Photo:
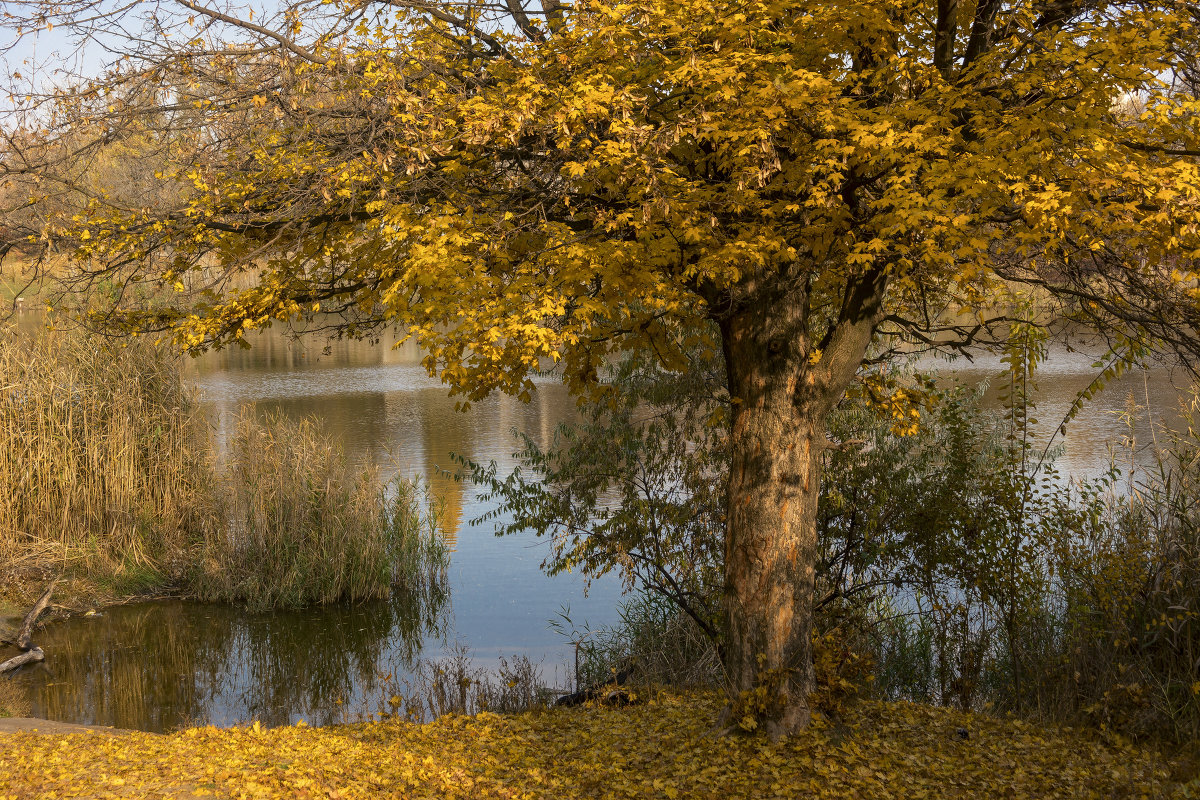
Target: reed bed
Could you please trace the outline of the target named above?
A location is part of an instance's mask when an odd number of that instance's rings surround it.
[[[145,339],[105,339],[76,331],[45,330],[33,335],[0,329],[0,563],[14,569],[45,567],[96,577],[167,572],[183,556],[201,518],[204,499],[199,491],[209,474],[204,444],[205,431],[195,401],[180,377],[178,356]]]
[[[351,468],[343,452],[309,418],[298,422],[278,414],[260,420],[249,411],[240,417],[216,500],[218,517],[227,524],[208,529],[191,582],[197,594],[206,599],[244,602],[252,607],[294,607],[343,599],[354,600],[387,596],[395,585],[418,591],[441,581],[448,557],[438,527],[438,510],[419,484],[398,478],[383,482],[378,467]]]
[[[102,598],[175,589],[206,599],[240,602],[259,608],[384,597],[396,587],[425,592],[439,587],[447,558],[435,506],[419,484],[401,479],[383,480],[377,468],[351,469],[343,452],[311,421],[276,416],[261,422],[251,411],[241,417],[229,452],[215,458],[207,422],[181,375],[179,354],[145,339],[107,339],[76,330],[45,330],[36,334],[0,328],[0,585],[41,580],[53,573],[81,579],[84,593]]]

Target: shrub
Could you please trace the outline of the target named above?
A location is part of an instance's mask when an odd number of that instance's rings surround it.
[[[633,668],[633,681],[639,684],[691,688],[712,687],[720,684],[722,674],[716,644],[695,622],[667,597],[644,589],[632,593],[618,607],[619,620],[615,624],[594,629],[587,626],[577,627],[570,618],[568,608],[551,624],[574,645],[573,683],[576,690],[605,683],[624,670]]]
[[[962,507],[979,509],[968,528],[942,524],[919,539],[915,557],[893,572],[893,582],[872,610],[871,637],[878,667],[874,686],[881,695],[977,708],[989,707],[1056,722],[1099,725],[1129,734],[1186,743],[1200,736],[1200,457],[1195,415],[1200,401],[1193,399],[1186,410],[1187,432],[1172,437],[1154,466],[1124,492],[1117,489],[1121,474],[1115,467],[1097,481],[1063,481],[1049,467],[1033,468],[1020,455],[989,459],[965,492],[953,495]],[[936,482],[936,475],[921,469],[920,483]]]
[[[1186,432],[1174,437],[1154,468],[1126,492],[1108,491],[1097,503],[1097,512],[1057,544],[1055,592],[1046,614],[1054,636],[1039,663],[1037,691],[1015,699],[1046,715],[1102,724],[1136,735],[1164,735],[1181,743],[1200,739],[1200,444],[1195,423],[1200,400],[1194,395],[1185,411]]]

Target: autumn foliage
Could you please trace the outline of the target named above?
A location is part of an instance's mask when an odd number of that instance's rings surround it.
[[[228,730],[198,727],[167,736],[136,733],[123,736],[14,734],[0,738],[0,799],[9,800],[44,797],[387,798],[633,798],[884,798],[1011,797],[1187,797],[1186,789],[1158,753],[1099,736],[908,704],[863,703],[835,719],[817,716],[808,730],[775,744],[764,738],[713,737],[705,728],[720,703],[717,697],[664,695],[627,709],[593,708],[511,716],[448,716],[427,725],[390,721],[318,729],[298,726],[268,730],[256,725]]]

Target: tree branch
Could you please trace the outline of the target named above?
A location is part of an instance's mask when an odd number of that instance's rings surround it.
[[[313,54],[300,46],[290,39],[265,27],[210,9],[188,0],[175,0],[185,7],[194,12],[225,23],[251,31],[274,41],[293,54],[311,63],[318,64],[325,63]]]

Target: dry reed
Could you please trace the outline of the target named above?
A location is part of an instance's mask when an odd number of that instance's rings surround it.
[[[384,483],[377,467],[351,468],[344,454],[312,419],[296,421],[277,414],[261,421],[250,411],[240,417],[217,497],[217,515],[225,524],[209,528],[191,584],[198,595],[207,599],[245,602],[252,607],[295,606],[346,599],[355,600],[387,596],[397,584],[416,591],[441,580],[447,554],[437,525],[438,513],[418,484],[399,478]]]
[[[179,354],[144,339],[106,339],[75,330],[45,330],[35,335],[0,328],[0,584],[13,578],[37,581],[49,573],[70,575],[106,595],[154,592],[182,579],[184,590],[208,599],[244,602],[260,608],[387,596],[395,585],[422,592],[439,584],[447,561],[435,509],[419,485],[400,479],[383,482],[377,469],[354,470],[313,420],[292,421],[279,416],[262,424],[250,413],[241,418],[235,440],[219,471],[214,465],[207,423],[180,374]]]
[[[198,486],[204,485],[208,470],[204,449],[204,432],[194,400],[181,379],[177,355],[144,339],[103,339],[76,331],[45,330],[32,336],[10,329],[0,330],[0,563],[18,571],[25,565],[97,577],[168,572],[182,557],[199,517]]]

